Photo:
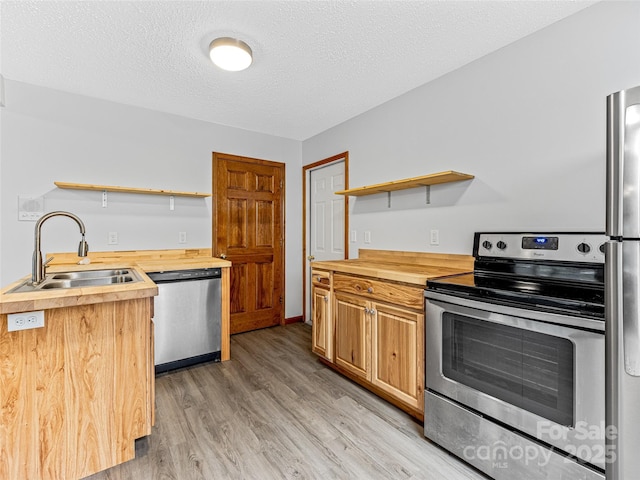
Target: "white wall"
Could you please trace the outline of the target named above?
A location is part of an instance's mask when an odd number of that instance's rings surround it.
[[[2,145],[0,165],[0,213],[0,284],[5,285],[29,273],[33,248],[34,222],[17,221],[18,194],[31,194],[45,197],[45,211],[66,210],[77,214],[86,224],[88,242],[92,251],[113,250],[188,248],[211,247],[211,199],[175,198],[175,211],[169,211],[169,197],[109,193],[107,208],[102,208],[101,192],[60,190],[52,182],[58,181],[206,192],[212,192],[212,152],[216,151],[282,162],[286,162],[286,318],[301,315],[301,223],[300,142],[257,133],[6,80],[5,108],[0,109]],[[74,251],[80,238],[77,226],[68,218],[53,218],[43,225],[43,252]],[[119,233],[119,245],[107,245],[107,236],[112,230]],[[178,234],[187,231],[188,244],[178,244]]]
[[[348,150],[350,155],[350,182],[353,187],[452,169],[477,175],[473,181],[432,187],[431,205],[426,206],[423,188],[392,193],[392,207],[388,210],[386,195],[350,198],[351,228],[357,231],[358,242],[350,244],[350,257],[356,257],[358,248],[470,253],[474,230],[600,230],[604,229],[605,96],[611,92],[640,84],[640,2],[603,2],[310,139],[303,143],[10,81],[5,82],[6,107],[0,109],[0,285],[4,285],[30,272],[34,222],[17,222],[17,194],[45,195],[45,211],[61,209],[77,213],[86,222],[91,250],[108,250],[209,247],[211,243],[211,200],[176,198],[176,210],[169,211],[166,197],[110,194],[108,209],[101,208],[100,193],[54,189],[55,180],[211,192],[211,151],[216,151],[286,162],[286,317],[301,315],[301,166]],[[67,219],[53,219],[44,226],[43,251],[70,251],[78,244],[77,228]],[[440,230],[440,246],[430,246],[428,241],[430,229]],[[107,232],[118,231],[120,245],[107,246]],[[189,233],[186,246],[176,243],[179,230]],[[372,244],[362,244],[364,230],[372,231]]]
[[[0,188],[2,184],[2,158],[4,153],[2,131],[2,117],[3,119],[2,111],[4,108],[4,78],[0,73]],[[0,286],[3,285],[2,280],[3,263],[1,254],[2,250],[3,225],[0,220]],[[2,196],[0,193],[0,218],[1,220],[2,204]]]
[[[640,2],[606,2],[595,5],[526,38],[303,142],[303,165],[349,150],[351,188],[451,169],[476,175],[473,181],[431,187],[431,205],[426,205],[424,188],[392,193],[392,208],[387,208],[387,194],[350,198],[351,229],[357,231],[357,242],[350,244],[350,257],[356,257],[358,248],[389,249],[471,254],[474,230],[603,231],[605,211],[605,97],[612,92],[640,84]],[[440,230],[440,246],[429,245],[429,230]],[[365,229],[371,231],[372,242],[368,246],[362,242]]]

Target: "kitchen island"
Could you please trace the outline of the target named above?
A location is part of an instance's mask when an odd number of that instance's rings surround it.
[[[11,292],[26,281],[26,277],[0,290],[0,478],[51,479],[78,479],[134,458],[136,439],[149,435],[155,420],[154,408],[155,390],[153,331],[153,298],[159,289],[144,272],[185,268],[228,267],[230,262],[209,258],[167,258],[139,253],[138,257],[124,255],[119,258],[101,258],[99,254],[90,254],[92,264],[76,265],[79,259],[73,254],[55,254],[56,260],[48,269],[49,274],[103,269],[132,270],[141,281],[109,285]],[[8,332],[8,314],[23,313],[27,319],[35,311],[44,311],[44,327]],[[223,360],[229,358],[228,326],[226,339],[222,341]],[[228,299],[228,268],[223,268],[223,291]]]
[[[154,419],[154,393],[152,299],[158,289],[142,271],[135,271],[142,281],[101,286],[8,293],[28,278],[9,285],[0,292],[0,478],[51,479],[74,479],[81,478],[134,458],[136,439],[150,434]],[[23,313],[27,319],[35,311],[43,311],[44,327],[8,332],[8,314]],[[87,269],[77,266],[74,271]]]

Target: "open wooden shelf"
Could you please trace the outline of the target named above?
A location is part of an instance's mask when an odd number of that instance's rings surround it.
[[[111,186],[101,185],[83,184],[64,182],[53,182],[58,188],[67,189],[87,190],[98,191],[104,191],[126,193],[160,195],[173,196],[194,197],[203,198],[212,196],[210,194],[195,192],[188,192],[159,189],[139,188],[131,187]]]
[[[389,192],[424,186],[470,180],[475,177],[472,175],[451,171],[442,172],[416,177],[388,182],[373,185],[354,188],[335,192],[340,195],[361,196]]]

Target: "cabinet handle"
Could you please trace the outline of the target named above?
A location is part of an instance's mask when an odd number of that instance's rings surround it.
[[[317,282],[321,282],[322,277],[318,276],[317,275],[316,280]]]
[[[375,316],[376,312],[377,313],[375,309],[371,309],[369,312],[370,314]]]
[[[372,287],[368,287],[367,292],[369,293],[373,293],[373,289]]]
[[[324,296],[324,301],[327,302],[328,302],[329,298],[328,300],[328,296]]]
[[[369,309],[366,307],[364,307],[364,310],[365,314],[369,314]]]

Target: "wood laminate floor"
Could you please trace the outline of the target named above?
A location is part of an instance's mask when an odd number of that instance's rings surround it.
[[[231,361],[205,364],[162,375],[156,379],[156,424],[150,436],[136,443],[136,459],[87,478],[94,480],[216,479],[386,479],[481,480],[488,479],[424,438],[422,426],[406,414],[321,364],[310,351],[311,326],[299,323],[283,327],[277,327],[231,336]]]

